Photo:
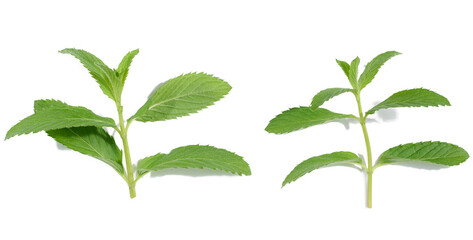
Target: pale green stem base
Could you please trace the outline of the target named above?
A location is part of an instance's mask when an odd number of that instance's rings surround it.
[[[129,191],[131,200],[132,199],[137,196],[136,195],[135,185],[133,184],[134,185],[129,185]]]
[[[359,119],[363,132],[366,147],[367,155],[367,165],[366,169],[368,177],[367,188],[367,206],[368,208],[372,208],[372,178],[373,172],[372,159],[372,155],[370,142],[366,126],[366,117],[363,113],[361,103],[360,96],[360,92],[356,92],[355,95],[357,102],[359,113]]]
[[[368,173],[367,194],[367,206],[368,208],[372,208],[372,173]]]
[[[134,174],[132,165],[131,161],[131,157],[129,147],[127,136],[128,126],[125,128],[124,120],[123,115],[123,107],[119,104],[117,104],[117,108],[119,117],[119,122],[120,126],[119,131],[123,144],[123,151],[124,149],[126,167],[127,183],[129,187],[130,198],[132,199],[137,196],[136,195],[135,185]],[[129,122],[128,125],[130,124]]]

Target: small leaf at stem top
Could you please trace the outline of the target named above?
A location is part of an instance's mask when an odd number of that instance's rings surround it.
[[[337,64],[339,65],[349,80],[349,76],[350,66],[347,62],[338,60],[336,59]],[[350,81],[351,84],[354,89],[356,85],[356,83],[353,83]]]
[[[121,87],[123,88],[128,74],[129,68],[132,62],[134,57],[139,53],[139,49],[134,50],[129,52],[124,56],[117,69],[119,79],[121,83]]]
[[[357,90],[359,86],[358,85],[358,69],[360,61],[359,57],[356,57],[351,63],[350,67],[349,76],[349,80],[355,90]]]
[[[58,52],[70,54],[78,59],[89,72],[92,76],[97,82],[102,90],[104,94],[116,102],[121,102],[121,94],[123,89],[123,85],[121,81],[112,69],[111,69],[106,65],[98,58],[92,54],[84,50],[71,48],[67,48]]]
[[[358,81],[358,86],[360,91],[373,80],[379,70],[384,63],[391,58],[395,56],[401,54],[395,51],[389,51],[379,55],[367,64],[365,68]]]

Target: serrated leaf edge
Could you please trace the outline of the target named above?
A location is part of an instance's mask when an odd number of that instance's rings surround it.
[[[428,164],[444,166],[450,167],[459,165],[466,161],[469,157],[469,153],[466,150],[459,146],[458,145],[446,142],[438,141],[422,141],[420,142],[410,143],[400,144],[390,148],[384,151],[378,158],[374,166],[373,165],[373,170],[379,167],[386,165],[396,164],[396,162],[390,163],[378,164],[379,159],[382,157],[384,153],[394,148],[400,147],[400,146],[412,144],[433,143],[441,143],[448,144],[461,149],[468,155],[466,159],[464,161],[457,164],[451,165],[446,165],[433,162],[418,160],[413,159],[408,161],[416,162],[420,162]]]
[[[398,91],[392,94],[384,100],[381,102],[377,104],[367,111],[366,111],[365,115],[371,115],[380,110],[387,109],[389,108],[384,108],[376,109],[373,111],[374,108],[383,103],[395,94],[405,91],[422,89],[427,90],[439,95],[439,96],[444,97],[447,102],[445,105],[441,104],[425,106],[403,106],[402,108],[409,108],[428,107],[434,107],[447,106],[451,106],[449,100],[442,95],[439,94],[429,89],[428,89],[422,87],[418,88],[408,89]],[[392,108],[399,108],[401,107],[389,107]]]
[[[189,72],[191,73],[182,74],[176,77],[172,78],[166,81],[168,81],[188,74],[205,74],[218,79],[223,82],[227,84],[228,88],[229,88],[228,91],[212,103],[194,112],[189,112],[184,115],[167,119],[163,120],[156,120],[159,121],[164,121],[178,119],[184,117],[192,115],[190,114],[195,114],[200,112],[201,111],[206,109],[211,106],[215,105],[215,103],[219,101],[229,94],[229,93],[232,89],[232,87],[229,83],[222,79],[218,77],[216,77],[212,74],[208,74],[204,72]],[[146,121],[138,119],[139,117],[140,116],[136,116],[141,109],[141,107],[134,115],[130,117],[127,121],[132,121],[134,120],[142,122],[154,122],[156,121],[146,120]],[[154,104],[154,105],[147,107],[146,111],[150,111],[150,109],[154,107],[152,106],[156,106],[159,104]],[[150,100],[152,96],[150,96],[143,106],[147,105]],[[169,100],[173,100],[177,98],[177,97],[164,101],[164,102],[168,102]],[[186,95],[182,95],[180,97],[184,96]],[[219,88],[216,89],[220,90]]]
[[[303,176],[308,174],[314,171],[319,169],[324,168],[335,166],[340,166],[343,164],[351,164],[356,165],[357,163],[352,161],[357,160],[357,159],[341,161],[342,162],[337,162],[328,164],[323,166],[319,168],[314,169],[308,172],[307,172],[298,178],[290,181],[287,181],[287,179],[291,173],[295,170],[295,168],[304,162],[310,160],[311,158],[318,157],[335,153],[345,152],[347,153],[351,153],[353,152],[343,151],[338,151],[336,152],[330,153],[312,157],[305,160],[301,162],[287,175],[282,184],[281,188],[282,188],[288,184],[294,182]],[[358,156],[357,156],[360,161],[360,165],[359,165],[360,167],[362,163],[362,159]]]
[[[192,168],[195,169],[208,169],[218,171],[226,172],[237,175],[242,176],[242,175],[249,176],[252,174],[249,165],[244,159],[243,157],[239,155],[234,152],[221,148],[218,148],[210,145],[206,145],[194,144],[195,145],[190,145],[182,146],[175,148],[168,153],[163,155],[165,155],[165,156],[171,153],[173,150],[178,149],[183,147],[194,146],[212,147],[220,150],[224,150],[237,156],[241,158],[241,160],[245,163],[248,168],[248,174],[244,173],[238,173],[233,171],[229,171],[215,168],[201,167],[187,167],[171,168],[168,169],[172,169],[183,169],[181,168],[188,169]],[[150,172],[151,171],[156,172],[160,170],[155,171],[149,168],[140,168],[142,169],[137,169],[137,171],[142,170]],[[159,154],[163,154],[164,153],[159,153],[148,157],[151,157],[155,156]],[[149,158],[147,157],[146,157],[142,159]],[[143,175],[147,173],[142,174]]]

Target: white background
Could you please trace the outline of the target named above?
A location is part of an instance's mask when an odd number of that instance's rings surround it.
[[[312,156],[342,150],[366,154],[360,126],[351,124],[347,130],[341,123],[330,123],[283,135],[267,134],[264,129],[270,119],[290,107],[309,105],[313,95],[327,87],[349,87],[348,81],[334,59],[350,61],[358,55],[361,59],[360,68],[377,55],[390,49],[404,53],[388,61],[362,95],[363,107],[367,109],[399,90],[420,87],[431,89],[447,97],[453,106],[437,108],[400,109],[375,116],[368,126],[375,157],[390,147],[403,143],[430,140],[439,140],[454,143],[473,153],[471,114],[472,93],[473,17],[468,1],[302,1],[82,1],[2,1],[0,5],[0,101],[1,107],[0,136],[4,136],[10,127],[33,112],[33,100],[48,98],[60,99],[71,105],[86,106],[98,114],[116,118],[115,107],[76,59],[56,51],[72,46],[90,51],[112,67],[116,67],[126,52],[140,47],[140,52],[132,64],[123,95],[125,116],[130,116],[142,105],[153,88],[159,83],[184,73],[196,71],[211,73],[229,82],[234,88],[223,100],[197,114],[172,121],[132,124],[129,133],[133,161],[188,144],[207,144],[237,152],[250,164],[253,175],[246,178],[198,170],[171,170],[142,178],[137,185],[137,197],[130,201],[126,184],[108,165],[72,151],[62,150],[43,132],[0,141],[0,239],[377,239],[473,239],[473,192],[473,163],[471,159],[460,166],[438,170],[428,170],[397,166],[388,166],[377,169],[374,175],[373,210],[365,208],[365,176],[358,170],[346,167],[335,167],[318,170],[281,189],[281,181],[298,163]],[[355,98],[346,93],[323,106],[335,112],[356,113]]]

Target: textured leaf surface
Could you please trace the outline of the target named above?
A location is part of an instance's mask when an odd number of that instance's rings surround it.
[[[108,134],[104,129],[93,126],[89,126],[85,127],[80,127],[66,128],[47,131],[48,135],[63,145],[71,149],[98,159],[113,167],[118,173],[123,174],[124,172],[122,161],[122,153],[116,144],[113,137]]]
[[[36,113],[22,120],[14,126],[8,131],[5,139],[18,135],[38,132],[64,128],[86,126],[109,127],[115,127],[116,125],[113,119],[99,116],[88,109],[83,107],[71,106],[56,100],[40,100],[36,102],[35,101]],[[40,111],[37,109],[43,109]]]
[[[322,124],[333,120],[346,118],[353,117],[350,115],[335,113],[323,108],[318,108],[313,110],[309,107],[299,107],[297,108],[292,108],[281,113],[271,120],[265,130],[270,133],[274,133],[279,134],[286,133],[309,127],[315,125]]]
[[[330,99],[343,93],[352,91],[351,89],[343,88],[330,88],[321,91],[314,96],[311,103],[311,108],[314,109],[315,109],[321,106],[322,104]]]
[[[359,57],[356,57],[351,63],[350,67],[349,76],[349,80],[354,89],[358,89],[358,69],[360,61]]]
[[[114,71],[107,66],[98,58],[92,54],[84,50],[71,48],[67,48],[58,52],[70,54],[78,59],[82,63],[84,67],[88,69],[93,78],[97,81],[104,94],[116,102],[120,101],[123,85]]]
[[[123,87],[128,74],[129,68],[132,62],[134,57],[139,53],[139,49],[137,49],[127,53],[122,60],[119,65],[117,71],[119,75],[119,80],[121,83],[122,89]]]
[[[138,161],[137,170],[137,179],[141,177],[151,171],[151,170],[148,169],[155,165],[153,164],[158,164],[165,155],[166,157],[166,154],[160,153],[157,154],[149,157],[147,157]]]
[[[248,164],[241,157],[224,149],[221,149],[210,146],[194,145],[190,145],[177,148],[173,150],[168,154],[159,154],[142,159],[138,164],[138,173],[144,173],[147,171],[156,171],[169,168],[205,168],[224,171],[240,175],[252,175]]]
[[[419,88],[417,89],[413,89],[401,91],[394,94],[382,102],[378,104],[368,111],[367,110],[366,114],[372,114],[377,111],[381,109],[393,108],[402,107],[418,107],[441,106],[450,106],[449,101],[444,97],[432,91],[425,89]]]
[[[124,172],[122,161],[122,153],[116,144],[114,138],[107,133],[103,128],[92,126],[85,127],[76,127],[59,129],[46,131],[48,135],[63,145],[71,149],[98,159],[113,167],[118,173],[123,174]],[[34,109],[35,113],[52,108],[68,107],[68,105],[60,101],[50,99],[52,100],[36,100],[34,104]]]
[[[228,83],[218,78],[208,74],[202,73],[189,73],[175,78],[168,81],[161,86],[136,113],[131,119],[135,119],[142,122],[153,121],[161,121],[176,118],[198,112],[200,110],[212,105],[230,91],[231,87]]]
[[[362,89],[372,81],[381,67],[386,61],[395,56],[401,54],[395,51],[389,51],[379,55],[376,57],[366,65],[365,69],[362,74],[361,73],[358,83],[360,91]]]
[[[337,64],[339,65],[347,77],[348,79],[349,77],[350,66],[347,62],[338,60],[336,59]],[[354,87],[353,84],[352,87]]]
[[[294,181],[308,173],[309,173],[316,169],[334,164],[356,164],[361,165],[362,161],[359,156],[353,153],[349,152],[336,152],[328,154],[322,155],[310,158],[304,161],[295,167],[285,179],[282,184],[283,188],[285,185]]]
[[[432,142],[428,142],[410,143],[397,146],[386,151],[381,155],[377,161],[376,166],[379,166],[387,164],[407,162],[414,161],[425,162],[449,166],[457,165],[465,161],[469,156],[465,150],[458,146],[443,142]]]

